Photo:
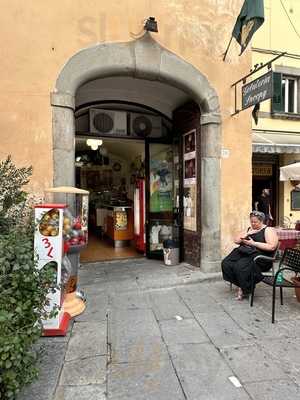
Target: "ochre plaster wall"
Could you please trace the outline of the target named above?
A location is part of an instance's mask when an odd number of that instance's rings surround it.
[[[222,122],[223,147],[230,151],[229,158],[222,159],[222,240],[224,249],[228,250],[232,244],[232,234],[246,224],[247,215],[251,202],[251,124],[248,111],[244,112],[235,117],[229,116],[233,111],[233,95],[230,85],[249,71],[251,59],[250,52],[246,51],[242,57],[238,57],[239,49],[233,40],[226,62],[222,62],[222,55],[231,36],[231,32],[243,0],[153,0],[112,0],[108,2],[92,0],[55,0],[45,2],[12,0],[6,6],[5,15],[2,14],[0,29],[2,40],[2,53],[0,71],[1,92],[0,97],[1,108],[0,129],[1,134],[0,151],[1,159],[11,153],[17,165],[33,165],[34,173],[31,185],[33,191],[39,193],[52,184],[53,173],[52,166],[52,137],[50,93],[55,87],[55,82],[61,69],[71,56],[83,48],[100,42],[123,41],[133,40],[142,31],[143,21],[148,16],[155,16],[159,24],[159,33],[153,35],[157,41],[198,68],[207,78],[218,93],[221,106]]]

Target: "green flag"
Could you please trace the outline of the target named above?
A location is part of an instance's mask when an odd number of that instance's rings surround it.
[[[237,41],[241,46],[241,50],[240,55],[243,53],[256,30],[263,24],[264,20],[264,4],[263,0],[245,0],[240,13],[238,17],[233,30],[232,35]]]

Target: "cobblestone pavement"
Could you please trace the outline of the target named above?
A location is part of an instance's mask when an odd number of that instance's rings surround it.
[[[294,400],[300,398],[300,340],[300,305],[296,300],[293,290],[287,288],[284,292],[284,306],[277,305],[275,324],[271,324],[271,289],[263,284],[257,286],[254,307],[250,308],[248,301],[239,302],[234,299],[234,293],[220,278],[219,274],[210,275],[208,280],[200,273],[185,265],[174,267],[164,267],[161,262],[141,259],[106,263],[85,264],[80,270],[80,286],[87,294],[87,310],[76,318],[65,338],[44,338],[40,340],[46,348],[39,380],[23,392],[19,399],[25,400],[118,400],[203,400]]]

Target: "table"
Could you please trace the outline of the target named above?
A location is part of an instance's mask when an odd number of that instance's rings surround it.
[[[300,231],[293,229],[291,229],[275,228],[278,236],[279,242],[279,250],[284,251],[286,247],[287,248],[291,247],[291,248],[295,247],[300,239]]]

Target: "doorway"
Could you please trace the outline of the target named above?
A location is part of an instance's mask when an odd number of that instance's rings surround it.
[[[178,183],[178,170],[179,158],[177,154],[177,146],[172,143],[162,143],[156,139],[153,144],[152,139],[140,140],[133,140],[121,138],[111,138],[98,136],[91,139],[100,145],[93,149],[89,147],[91,136],[85,137],[79,134],[76,138],[75,164],[76,168],[76,186],[90,191],[89,212],[89,240],[88,247],[81,254],[81,261],[86,262],[104,261],[125,258],[147,256],[148,258],[163,259],[163,244],[165,240],[173,240],[179,243],[180,229],[183,227],[179,224],[180,204],[181,204]]]
[[[201,267],[203,272],[219,271],[221,255],[221,232],[220,228],[221,214],[221,189],[220,166],[221,128],[220,106],[217,93],[205,76],[194,66],[163,47],[152,38],[151,34],[147,33],[136,40],[124,43],[103,43],[81,50],[68,60],[58,76],[51,98],[53,126],[53,182],[54,186],[68,185],[75,186],[74,159],[75,115],[74,111],[81,102],[78,93],[81,86],[91,83],[89,94],[89,103],[100,99],[107,100],[111,98],[135,102],[166,110],[166,114],[171,115],[173,110],[184,102],[178,103],[178,97],[194,100],[200,108],[201,139],[203,143],[199,164],[201,164],[201,197],[198,211],[201,215],[200,239],[198,245],[200,255],[194,265]],[[112,84],[117,85],[113,91],[94,87],[93,83],[95,79],[102,81],[110,78]],[[125,90],[123,85],[119,86],[119,78],[129,83]],[[141,90],[137,90],[140,84]],[[152,89],[151,93],[148,88]]]
[[[279,195],[279,187],[278,182],[279,178],[278,174],[279,168],[279,159],[278,155],[274,154],[258,154],[254,153],[252,161],[252,209],[255,209],[255,204],[258,200],[262,193],[263,189],[270,189],[270,204],[273,221],[269,223],[273,226],[276,226],[279,222],[279,201],[278,203]]]

